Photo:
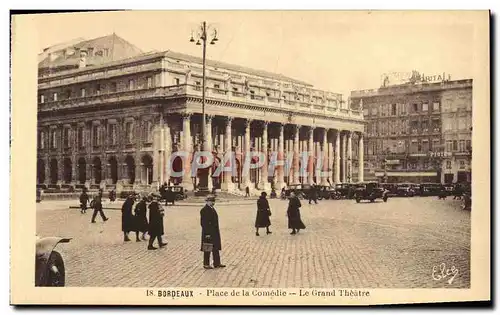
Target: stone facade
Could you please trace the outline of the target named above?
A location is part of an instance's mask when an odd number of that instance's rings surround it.
[[[365,167],[369,177],[382,179],[391,182],[445,182],[470,181],[470,175],[472,104],[472,80],[457,80],[434,83],[413,83],[383,87],[379,89],[356,91],[351,92],[351,99],[353,106],[362,108],[366,122]]]
[[[191,176],[188,167],[195,151],[199,150],[202,120],[201,59],[168,51],[107,62],[103,64],[47,73],[39,77],[38,134],[38,184],[63,186],[92,187],[115,186],[119,189],[136,189],[152,187],[168,181],[193,189],[199,181],[198,176]],[[211,173],[226,152],[234,152],[236,159],[238,174],[223,173],[208,183],[218,189],[228,190],[250,188],[269,190],[271,186],[279,188],[287,184],[303,182],[323,184],[329,182],[352,181],[352,153],[364,145],[358,140],[353,150],[352,138],[361,139],[364,128],[362,112],[346,108],[340,94],[315,89],[310,85],[284,76],[217,62],[207,61],[206,96],[205,106],[207,143],[215,158]],[[274,151],[283,157],[289,152],[313,151],[313,158],[321,157],[325,163],[323,170],[329,172],[329,178],[319,179],[311,171],[308,178],[303,178],[293,170],[289,176],[280,168],[273,174],[268,174],[265,168],[251,170],[247,176],[241,172],[245,152],[256,150],[270,156]],[[171,172],[186,170],[182,177],[172,177]],[[181,151],[188,152],[188,156],[171,158]],[[294,170],[298,169],[298,159],[293,161]],[[307,170],[314,169],[313,161]]]

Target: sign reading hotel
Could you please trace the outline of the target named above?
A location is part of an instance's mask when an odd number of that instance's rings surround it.
[[[386,73],[382,74],[381,79],[381,87],[386,87],[395,85],[408,84],[423,83],[442,82],[451,81],[451,75],[444,72],[440,74],[431,74],[433,75],[420,74],[420,72],[414,70],[411,72],[396,72]]]

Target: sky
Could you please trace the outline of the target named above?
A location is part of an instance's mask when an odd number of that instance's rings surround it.
[[[207,47],[207,58],[278,73],[309,83],[320,89],[341,93],[347,98],[352,90],[380,88],[382,73],[419,71],[428,75],[445,73],[451,75],[452,79],[473,79],[474,45],[474,29],[473,18],[459,13],[376,12],[302,11],[129,11],[124,12],[48,14],[34,16],[37,27],[39,52],[45,47],[80,37],[89,39],[114,33],[145,51],[171,50],[201,57],[201,47],[189,42],[191,32],[197,28],[202,21],[217,29],[219,40],[216,45]]]

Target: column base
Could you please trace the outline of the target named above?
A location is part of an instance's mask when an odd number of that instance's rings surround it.
[[[188,191],[192,191],[196,190],[194,188],[194,184],[192,183],[184,183],[184,182],[179,185],[185,189],[183,190],[190,192]]]
[[[223,191],[230,192],[235,190],[235,184],[232,182],[230,182],[228,183],[225,182],[221,184],[221,190]]]
[[[259,185],[260,190],[264,191],[269,192],[272,190],[271,183],[267,182],[265,183],[263,183]]]
[[[286,183],[284,182],[277,182],[275,186],[275,190],[277,190],[277,191],[282,189],[282,188],[286,187]]]

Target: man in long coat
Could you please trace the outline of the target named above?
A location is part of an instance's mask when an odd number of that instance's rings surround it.
[[[79,198],[80,202],[81,214],[86,213],[88,201],[89,201],[89,197],[87,193],[87,189],[85,188],[83,188],[82,193],[81,193]]]
[[[159,196],[150,196],[149,213],[149,221],[148,230],[150,237],[148,246],[148,250],[153,250],[158,249],[152,245],[157,238],[159,247],[163,247],[167,245],[167,243],[163,243],[162,238],[163,233],[164,235],[164,228],[163,219],[164,213],[163,208],[161,208],[158,202]]]
[[[306,228],[304,224],[301,219],[300,210],[301,204],[299,199],[295,195],[292,191],[290,195],[289,203],[287,211],[288,221],[288,228],[292,230],[291,234],[293,235],[297,233],[302,229]]]
[[[209,195],[206,199],[206,205],[201,209],[200,214],[200,220],[202,231],[201,247],[201,251],[204,251],[203,265],[205,269],[222,268],[226,267],[225,265],[221,264],[219,251],[221,250],[221,239],[219,227],[218,215],[214,207],[215,201],[215,197]],[[212,252],[205,251],[203,249],[203,243],[210,243],[213,245]],[[211,252],[213,256],[213,268],[210,264],[210,256]]]
[[[143,240],[147,240],[146,239],[145,235],[148,230],[147,209],[147,197],[145,196],[136,204],[135,211],[135,221],[136,241],[138,242],[142,241],[139,237],[139,232],[142,232],[142,240]]]
[[[108,220],[103,211],[102,200],[103,192],[101,188],[99,191],[99,194],[95,197],[93,201],[92,200],[94,210],[91,221],[91,223],[95,223],[95,220],[98,213],[100,214],[104,222]]]
[[[133,195],[129,195],[122,205],[122,229],[124,236],[124,241],[126,242],[130,241],[130,239],[128,235],[129,233],[130,232],[135,230],[134,224],[133,207],[135,201]]]

